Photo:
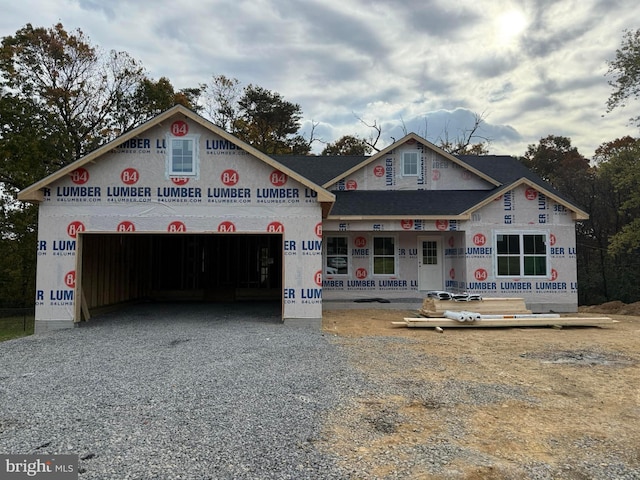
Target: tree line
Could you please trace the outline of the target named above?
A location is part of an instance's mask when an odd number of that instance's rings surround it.
[[[48,28],[28,24],[13,35],[3,37],[0,46],[0,307],[32,305],[35,286],[37,207],[15,200],[19,191],[175,105],[181,104],[199,113],[230,133],[265,153],[308,155],[319,138],[315,137],[316,122],[311,122],[311,132],[301,132],[302,109],[299,104],[287,101],[280,94],[252,84],[243,86],[238,79],[216,74],[209,81],[190,88],[176,89],[167,78],[151,79],[141,64],[125,52],[105,51],[93,44],[80,29],[68,32],[61,23]],[[585,158],[572,146],[569,138],[550,135],[528,149],[520,160],[590,214],[590,220],[578,223],[578,271],[580,303],[592,303],[618,299],[628,302],[640,300],[640,282],[636,282],[640,241],[640,140],[628,136],[602,144],[592,159]],[[609,64],[610,83],[614,90],[607,103],[608,111],[622,107],[640,95],[640,33],[627,31],[613,60]],[[366,155],[379,150],[378,143],[383,133],[376,121],[370,122],[357,118],[373,132],[366,138],[355,135],[346,135],[332,143],[324,143],[323,155]],[[484,117],[478,115],[472,128],[451,139],[447,133],[438,142],[441,148],[454,154],[489,154],[489,141],[477,135]],[[640,115],[631,120],[640,126]]]

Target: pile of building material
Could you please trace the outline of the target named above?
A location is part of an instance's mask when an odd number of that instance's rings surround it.
[[[575,326],[599,326],[618,322],[608,317],[562,317],[558,314],[534,314],[526,308],[523,298],[483,298],[479,300],[463,301],[447,300],[441,295],[432,295],[424,299],[420,314],[424,317],[406,318],[402,321],[391,322],[395,325],[410,327],[434,328],[441,333],[443,327],[531,327],[548,326],[552,327]]]
[[[482,319],[469,322],[468,321],[462,322],[457,320],[446,318],[426,318],[422,317],[414,318],[406,318],[402,321],[392,322],[395,325],[413,328],[417,327],[442,329],[444,327],[546,327],[583,326],[600,326],[619,322],[608,317],[551,317],[547,315],[541,314],[540,315],[523,318],[517,318],[517,316],[507,316],[497,319]]]
[[[527,309],[526,305],[523,298],[484,298],[480,300],[474,300],[466,302],[436,299],[437,298],[428,297],[423,300],[422,308],[419,313],[424,316],[429,317],[443,317],[445,311],[470,311],[483,314],[532,314],[531,310]]]

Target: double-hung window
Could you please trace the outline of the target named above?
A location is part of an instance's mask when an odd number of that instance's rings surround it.
[[[326,261],[325,272],[329,274],[347,274],[349,269],[348,244],[348,237],[326,237]]]
[[[415,151],[402,152],[402,176],[418,176],[419,162],[419,152]]]
[[[518,234],[506,233],[498,233],[496,236],[496,250],[497,276],[547,276],[548,272],[547,257],[547,235],[536,233],[522,233]]]
[[[199,172],[198,135],[187,135],[180,137],[169,136],[167,139],[168,148],[167,155],[167,176],[190,177],[197,176]]]
[[[373,271],[374,275],[393,275],[396,273],[395,246],[395,237],[374,237],[373,242],[374,246],[373,251]]]

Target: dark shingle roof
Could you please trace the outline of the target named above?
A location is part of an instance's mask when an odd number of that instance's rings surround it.
[[[575,201],[567,195],[560,192],[534,172],[529,169],[516,158],[508,156],[488,156],[458,156],[461,160],[497,180],[504,185],[508,185],[524,177],[543,188],[549,191],[565,201],[579,208]]]
[[[293,155],[271,155],[272,158],[309,179],[315,183],[321,185],[335,178],[344,172],[365,161],[370,156],[315,156]],[[465,163],[503,184],[510,184],[523,177],[527,178],[547,189],[553,188],[514,157],[490,155],[483,156],[463,155],[457,157]]]
[[[501,183],[502,185],[490,190],[428,190],[406,191],[334,191],[337,200],[330,214],[335,215],[456,215],[465,211],[491,195],[520,179],[525,178],[556,195],[570,204],[576,205],[571,199],[559,192],[515,158],[510,156],[489,155],[483,156],[459,155],[460,160]],[[291,155],[271,155],[271,157],[317,184],[322,185],[371,157],[365,156],[313,156]]]
[[[275,160],[307,178],[318,185],[322,185],[369,158],[368,156],[314,156],[292,155],[269,155]]]
[[[509,184],[524,177],[548,189],[551,187],[514,157],[508,156],[497,156],[493,155],[479,156],[464,155],[456,157],[469,165],[479,170],[503,184]]]

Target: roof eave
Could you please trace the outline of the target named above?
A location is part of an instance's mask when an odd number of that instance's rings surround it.
[[[447,214],[425,215],[406,214],[402,215],[328,215],[327,220],[353,221],[364,220],[362,221],[377,220],[403,220],[407,219],[418,220],[427,220],[431,221],[440,220],[470,220],[470,214],[463,213],[461,214]]]

